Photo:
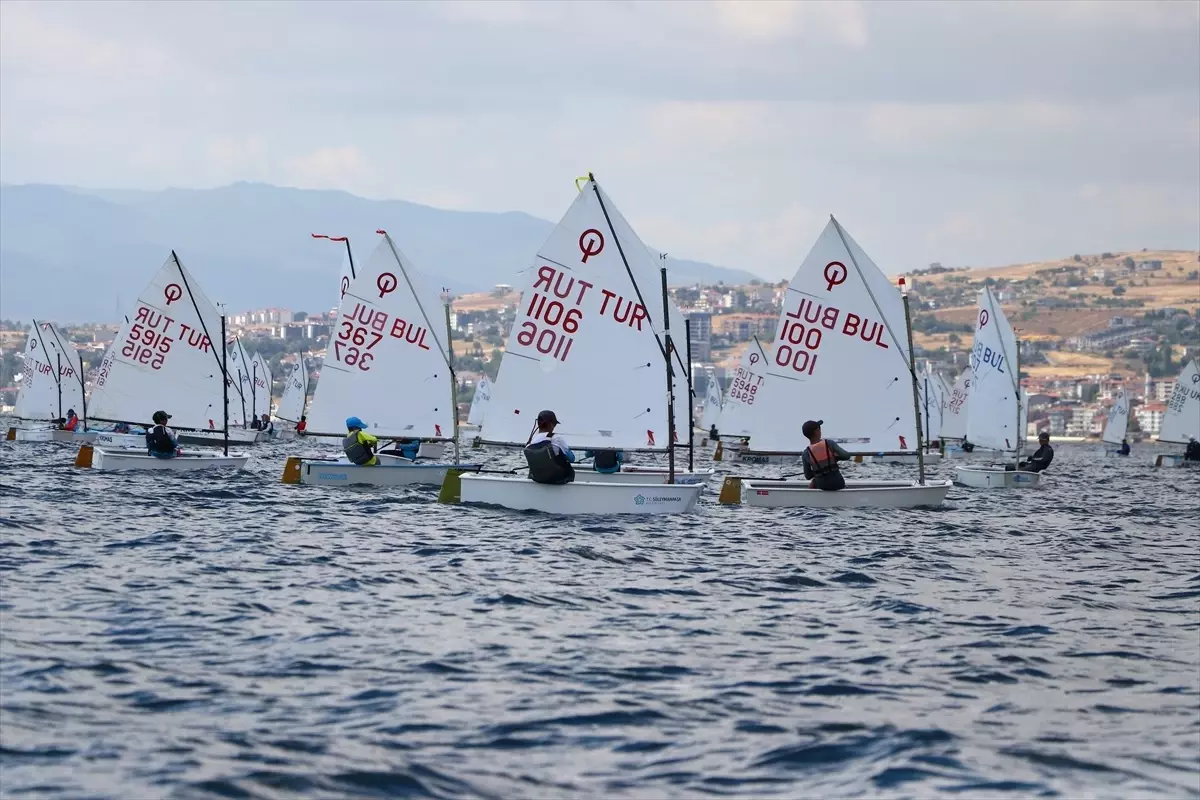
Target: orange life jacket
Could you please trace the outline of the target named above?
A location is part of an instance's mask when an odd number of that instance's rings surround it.
[[[807,447],[814,474],[819,475],[827,474],[838,470],[836,453],[826,440],[823,439]]]

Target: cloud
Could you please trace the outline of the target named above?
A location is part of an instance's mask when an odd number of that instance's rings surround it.
[[[1003,2],[622,2],[592,1],[376,2],[40,3],[5,0],[0,12],[0,180],[122,187],[209,186],[247,179],[397,198],[461,209],[522,210],[556,220],[571,201],[575,176],[593,169],[646,242],[678,256],[741,266],[771,278],[788,277],[832,212],[886,269],[934,262],[983,264],[1130,246],[1200,247],[1200,4],[1143,0],[1039,4]]]

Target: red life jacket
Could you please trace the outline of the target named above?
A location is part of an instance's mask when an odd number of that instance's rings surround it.
[[[815,476],[838,471],[836,453],[826,440],[822,439],[807,448]]]
[[[76,416],[68,419],[64,426],[63,430],[69,431],[75,431],[80,419]]]

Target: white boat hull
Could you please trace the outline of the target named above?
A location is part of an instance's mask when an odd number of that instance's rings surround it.
[[[845,490],[829,491],[809,488],[808,482],[742,480],[742,503],[749,506],[775,508],[809,507],[814,508],[902,508],[933,507],[941,505],[952,485],[950,481],[921,484],[908,481],[847,481]]]
[[[766,453],[745,449],[733,451],[725,450],[726,461],[747,464],[774,465],[795,465],[801,463],[801,454],[782,454]]]
[[[353,486],[357,485],[386,487],[416,485],[441,485],[449,468],[468,469],[478,469],[480,465],[413,462],[401,458],[379,455],[379,464],[372,466],[357,466],[344,459],[332,460],[289,459],[284,474],[283,482],[322,486]]]
[[[1155,467],[1200,467],[1200,461],[1190,461],[1186,460],[1183,454],[1171,453],[1173,454],[1161,454],[1156,458]]]
[[[16,428],[14,441],[33,443],[56,442],[62,443],[85,444],[93,442],[95,438],[95,432],[78,432],[48,428],[40,429],[30,429]]]
[[[123,448],[145,448],[146,441],[145,434],[102,432],[95,433],[94,444],[112,449]]]
[[[596,514],[600,515],[623,514],[653,515],[685,513],[693,511],[703,488],[702,484],[664,486],[660,483],[630,483],[579,481],[563,485],[539,484],[527,478],[472,474],[463,474],[461,478],[461,502],[491,505],[517,510],[534,510],[552,514]]]
[[[658,483],[667,484],[669,473],[667,469],[652,467],[622,466],[621,471],[614,473],[598,473],[593,467],[575,467],[576,482],[589,482],[635,484]],[[674,484],[679,485],[704,484],[713,476],[714,470],[688,471],[676,470]]]
[[[1035,488],[1040,484],[1041,474],[1033,472],[1018,470],[1007,470],[1002,467],[960,466],[955,468],[955,483],[961,486],[984,489],[995,488],[1011,489],[1016,488]]]
[[[177,432],[178,439],[181,444],[187,444],[207,446],[223,446],[225,439],[224,431],[217,430],[215,431],[181,431]],[[228,439],[231,445],[244,446],[251,445],[264,440],[265,436],[259,430],[239,428],[231,428],[228,433]]]
[[[128,450],[107,450],[97,447],[92,452],[91,468],[99,470],[150,470],[193,471],[219,468],[244,469],[249,459],[249,455],[233,454],[226,456],[215,453],[191,452],[168,459],[157,458],[149,455],[144,451]]]

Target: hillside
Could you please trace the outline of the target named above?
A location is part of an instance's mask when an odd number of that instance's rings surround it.
[[[921,306],[916,326],[922,330],[915,335],[916,342],[925,348],[964,351],[969,343],[976,316],[977,294],[989,282],[999,294],[1004,310],[1021,339],[1045,346],[1047,364],[1029,366],[1028,372],[1053,371],[1057,374],[1083,374],[1136,368],[1121,357],[1108,358],[1100,354],[1070,353],[1050,348],[1107,328],[1114,317],[1126,317],[1140,324],[1144,314],[1169,309],[1187,311],[1194,319],[1200,310],[1200,251],[1142,251],[1073,256],[1056,260],[992,268],[918,270],[908,275]]]
[[[266,307],[320,312],[332,305],[343,249],[310,239],[311,232],[350,236],[356,259],[365,260],[378,240],[375,229],[386,228],[431,283],[462,292],[485,290],[499,283],[512,283],[552,231],[554,223],[519,212],[494,213],[450,211],[397,200],[375,201],[338,191],[315,191],[246,183],[205,190],[118,191],[39,185],[0,185],[0,318],[44,317],[62,322],[116,321],[174,249],[214,302],[225,303],[231,312]],[[672,260],[672,278],[684,284],[693,281],[744,283],[754,277],[749,273],[694,261]]]

